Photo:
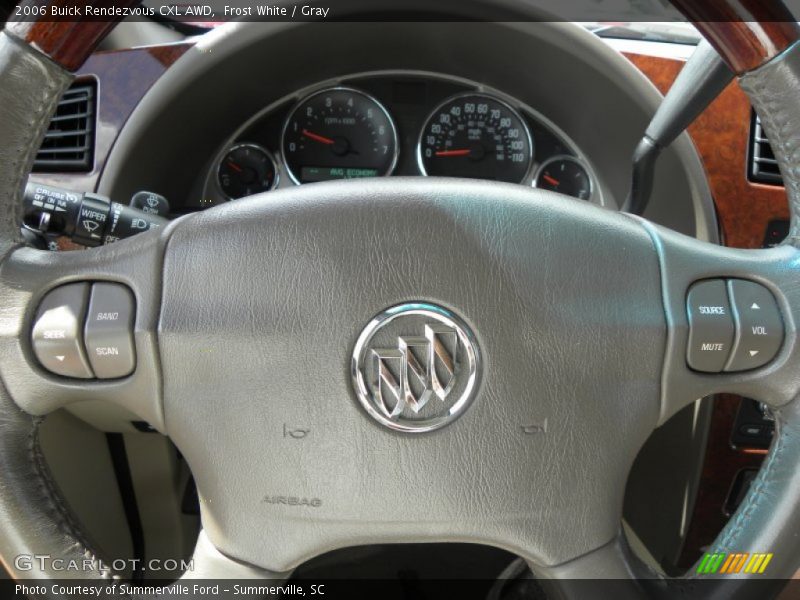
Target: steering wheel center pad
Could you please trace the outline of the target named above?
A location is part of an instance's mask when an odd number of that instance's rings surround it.
[[[467,181],[392,178],[295,188],[284,194],[252,198],[195,215],[176,224],[167,245],[159,336],[164,384],[166,429],[191,465],[207,510],[204,525],[210,538],[232,556],[254,557],[269,543],[273,570],[284,570],[323,549],[362,544],[377,535],[387,541],[478,540],[534,554],[543,564],[556,564],[608,541],[617,533],[622,492],[632,459],[657,421],[666,329],[656,251],[647,230],[634,220],[580,202],[515,186]],[[463,317],[475,333],[483,357],[478,394],[459,419],[433,434],[398,434],[373,422],[354,398],[349,359],[358,336],[373,316],[398,303],[423,301],[441,306]],[[320,500],[317,507],[269,502],[273,496]],[[307,430],[302,440],[286,436],[286,428]],[[535,423],[541,426],[538,434],[525,433]]]

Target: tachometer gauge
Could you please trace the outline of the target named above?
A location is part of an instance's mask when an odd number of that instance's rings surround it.
[[[584,200],[589,200],[592,195],[592,181],[586,169],[577,158],[569,156],[556,156],[545,161],[539,169],[534,181],[534,185],[539,188],[553,191],[575,197]]]
[[[299,103],[290,114],[284,126],[282,140],[282,150],[288,173],[295,183],[306,183],[319,181],[388,175],[393,171],[397,161],[398,143],[395,125],[385,108],[375,98],[354,89],[339,87],[316,92]]]
[[[228,199],[236,199],[270,190],[276,185],[278,177],[277,169],[271,154],[264,148],[256,144],[242,143],[231,147],[225,154],[219,164],[217,176],[220,189]]]
[[[434,110],[423,128],[418,146],[418,161],[421,172],[426,175],[475,178],[518,183],[522,183],[528,174],[533,156],[533,142],[528,127],[522,118],[511,106],[500,100],[484,94],[468,94],[451,97]]]

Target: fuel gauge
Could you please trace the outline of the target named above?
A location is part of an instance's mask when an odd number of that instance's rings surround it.
[[[271,154],[264,148],[258,145],[250,143],[243,143],[232,146],[225,154],[219,164],[217,177],[220,189],[227,198],[232,200],[256,194],[270,190],[277,184],[278,172],[275,162]]]
[[[541,165],[534,180],[535,187],[567,195],[584,200],[591,199],[593,188],[591,178],[587,170],[579,160],[573,157],[565,155],[550,158]]]

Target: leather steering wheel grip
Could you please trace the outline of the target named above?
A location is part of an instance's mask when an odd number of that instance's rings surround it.
[[[0,214],[0,256],[4,255],[20,238],[20,225],[22,221],[22,206],[19,200],[39,146],[61,95],[73,79],[71,75],[58,65],[32,49],[25,43],[2,31],[0,35],[0,71],[4,83],[0,92],[0,124],[3,144],[0,148],[0,164],[4,165],[4,172],[0,182],[0,200],[2,207]]]
[[[102,565],[59,493],[45,464],[38,442],[38,426],[41,419],[22,412],[11,398],[4,384],[0,383],[0,516],[3,532],[0,536],[0,551],[6,570],[15,577],[24,578],[35,573],[18,570],[11,558],[20,554],[49,554],[54,557],[80,561],[91,559],[97,566]],[[68,72],[21,41],[2,31],[0,35],[0,114],[0,164],[4,165],[4,173],[0,180],[0,256],[6,255],[19,241],[22,215],[20,197],[37,149],[43,137],[58,100],[73,78]],[[89,571],[86,576],[105,577],[109,575],[98,569]]]
[[[20,193],[56,103],[72,79],[68,71],[79,66],[109,27],[44,27],[12,23],[0,38],[0,163],[5,171],[0,179],[0,258],[6,258],[18,243],[21,218]],[[699,26],[741,76],[740,82],[759,112],[781,166],[790,199],[793,229],[787,242],[800,247],[800,102],[800,48],[795,44],[800,35],[796,24],[786,21],[782,3],[747,0],[704,3],[701,13],[690,0],[674,0]],[[79,561],[91,558],[98,567],[80,577],[111,577],[91,548],[91,544],[56,489],[39,450],[37,432],[40,418],[23,412],[7,393],[5,382],[0,382],[0,556],[13,577],[64,577],[64,572],[18,570],[11,559],[18,554],[48,554],[54,558]],[[800,553],[800,494],[800,403],[796,400],[776,409],[778,431],[774,446],[746,501],[713,546],[720,551],[739,551],[758,548],[776,552],[770,571],[789,578],[796,567],[796,558]],[[617,558],[600,558],[600,563],[578,559],[552,570],[553,577],[605,576],[601,565],[617,564],[611,575],[630,576],[643,568],[627,552],[623,539],[610,543],[606,553]],[[216,554],[212,544],[201,534],[197,551],[211,557],[207,564],[217,564],[226,576],[263,577],[265,573]],[[10,308],[25,312],[31,307],[0,307],[0,330],[19,327],[14,317],[4,321],[3,311]],[[752,14],[768,16],[760,23],[748,23],[737,10],[755,10]],[[220,575],[220,571],[203,571],[206,576]],[[729,597],[732,587],[719,588]],[[768,15],[784,17],[770,21]],[[658,593],[658,582],[651,590]]]

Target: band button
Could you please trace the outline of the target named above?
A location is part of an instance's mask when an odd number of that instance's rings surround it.
[[[133,336],[133,327],[135,310],[133,295],[128,288],[119,283],[93,283],[89,308],[86,319],[84,336],[87,354],[97,377],[101,379],[120,378],[128,375],[135,369],[135,350]]]

